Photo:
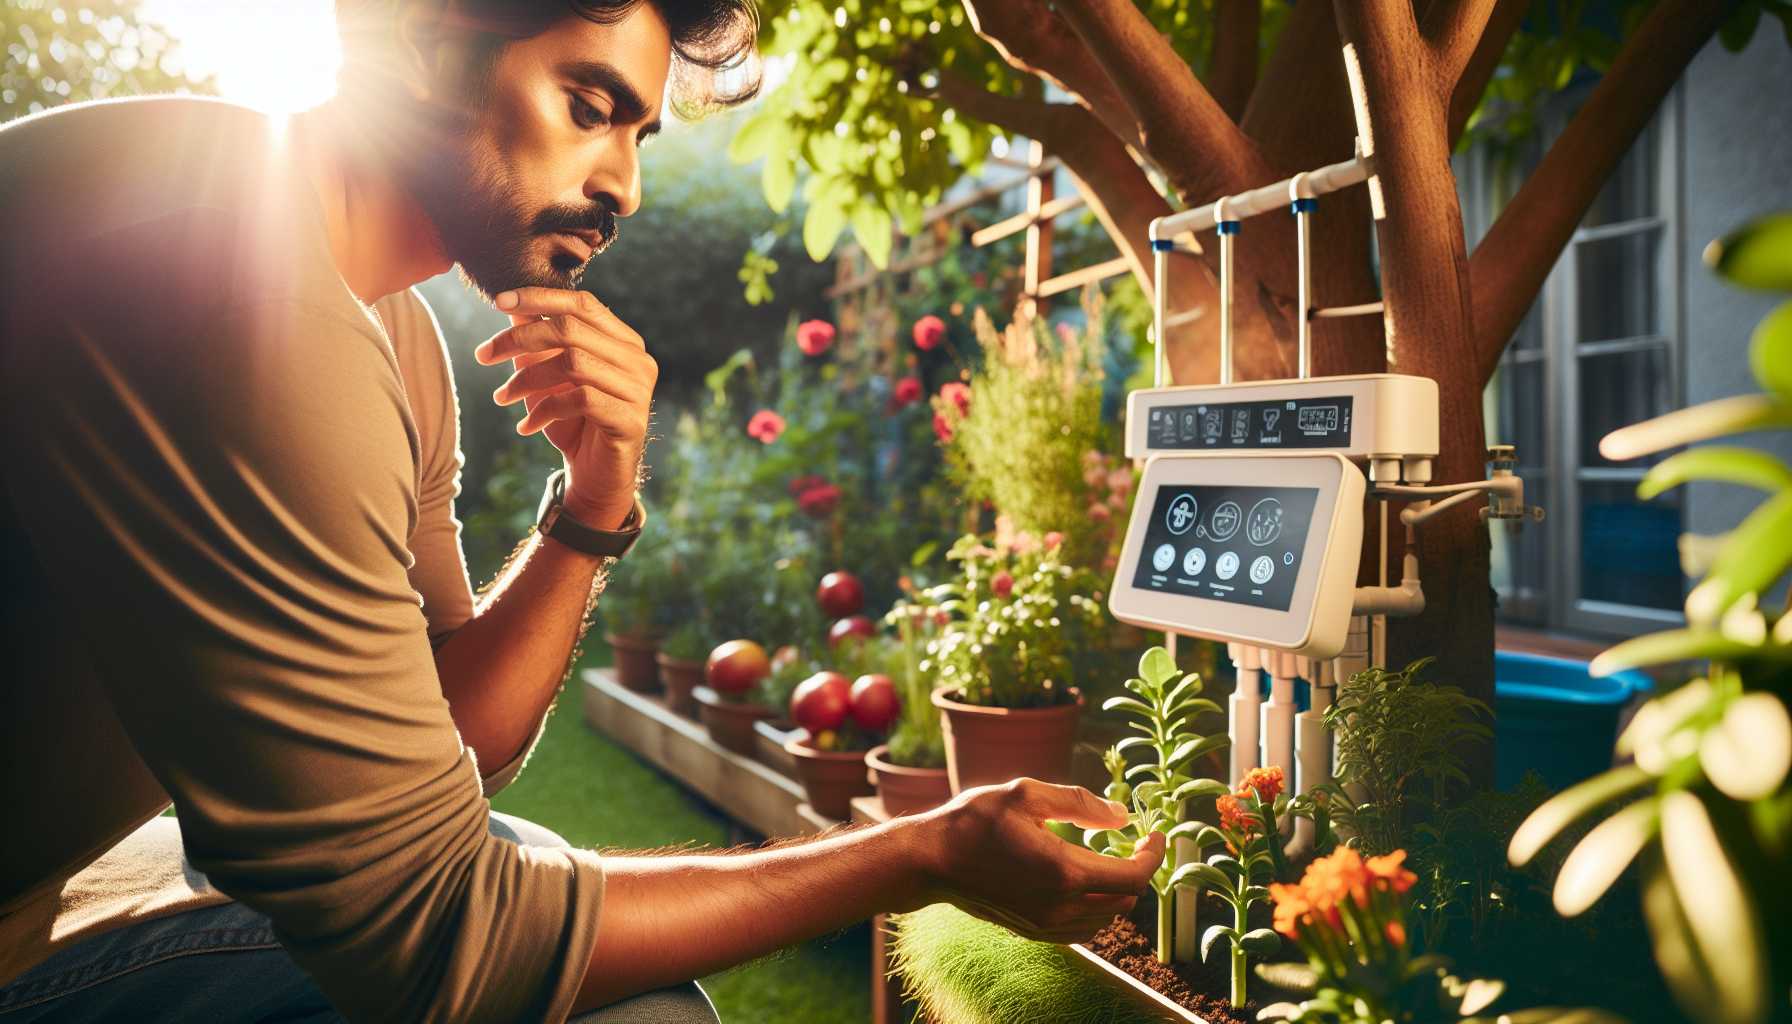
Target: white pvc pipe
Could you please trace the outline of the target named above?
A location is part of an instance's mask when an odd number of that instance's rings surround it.
[[[1285,651],[1264,650],[1264,660],[1271,676],[1271,695],[1261,708],[1263,747],[1260,761],[1264,766],[1281,767],[1287,777],[1293,777],[1298,769],[1295,754],[1295,714],[1296,710],[1294,682],[1297,671],[1295,656]]]
[[[1298,335],[1298,377],[1306,380],[1312,375],[1311,350],[1311,314],[1313,307],[1311,292],[1310,238],[1310,213],[1300,208],[1300,200],[1310,197],[1302,195],[1308,176],[1307,172],[1299,172],[1289,180],[1289,202],[1294,211],[1297,233],[1297,294],[1299,314],[1297,327]]]
[[[1228,643],[1228,654],[1236,669],[1236,687],[1229,701],[1230,766],[1228,784],[1235,787],[1250,769],[1256,767],[1259,753],[1261,696],[1259,675],[1262,665],[1260,649],[1236,643]]]
[[[1313,198],[1364,182],[1372,175],[1371,158],[1360,156],[1304,173],[1304,198]],[[1226,197],[1225,219],[1240,220],[1287,207],[1293,178],[1283,180],[1236,196]],[[1170,238],[1185,232],[1199,232],[1213,228],[1219,222],[1214,203],[1156,219],[1150,224],[1149,237],[1153,240]]]
[[[1154,245],[1154,370],[1154,387],[1163,388],[1170,383],[1167,361],[1167,290],[1168,250]]]
[[[1220,344],[1219,385],[1230,385],[1233,380],[1232,351],[1232,282],[1234,274],[1234,245],[1235,235],[1222,230],[1219,235]],[[1223,197],[1214,204],[1219,224],[1223,225],[1226,221],[1225,213],[1228,199]]]

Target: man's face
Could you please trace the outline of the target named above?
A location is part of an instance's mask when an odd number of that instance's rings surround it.
[[[410,175],[422,206],[437,228],[445,253],[485,296],[523,286],[574,287],[591,258],[615,240],[617,218],[632,215],[641,202],[639,146],[659,128],[660,106],[670,66],[670,38],[664,20],[650,3],[641,3],[615,24],[600,25],[572,15],[561,19],[545,32],[510,43],[500,53],[482,88],[463,100],[471,108],[442,122],[456,125],[410,163]]]

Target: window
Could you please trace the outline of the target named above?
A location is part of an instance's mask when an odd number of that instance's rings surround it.
[[[1622,161],[1569,243],[1504,355],[1485,395],[1488,441],[1516,444],[1528,500],[1547,509],[1547,518],[1515,534],[1496,526],[1493,536],[1494,581],[1502,621],[1607,637],[1632,635],[1680,621],[1684,583],[1676,554],[1683,513],[1675,493],[1644,503],[1634,493],[1647,465],[1609,462],[1598,454],[1598,441],[1612,429],[1671,410],[1679,404],[1680,340],[1677,194],[1677,92]],[[1478,149],[1457,158],[1466,227],[1471,239],[1479,240],[1585,96],[1578,92],[1541,118],[1537,141],[1515,153]]]

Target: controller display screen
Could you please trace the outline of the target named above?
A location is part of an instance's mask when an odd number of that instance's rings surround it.
[[[1147,446],[1159,450],[1300,449],[1349,447],[1351,437],[1353,397],[1343,395],[1314,398],[1151,407],[1148,414]]]
[[[1242,486],[1164,485],[1157,490],[1132,584],[1141,589],[1285,611],[1289,609],[1318,495],[1318,488]]]

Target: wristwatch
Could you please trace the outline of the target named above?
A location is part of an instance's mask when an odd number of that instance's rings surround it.
[[[553,472],[549,477],[537,518],[537,532],[582,553],[616,559],[624,557],[636,543],[645,524],[646,513],[638,495],[628,516],[617,530],[601,530],[579,522],[564,512],[566,477],[564,468]]]

